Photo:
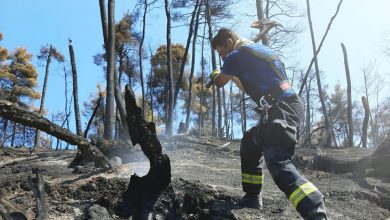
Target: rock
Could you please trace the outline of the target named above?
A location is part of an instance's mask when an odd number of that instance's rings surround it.
[[[112,158],[111,156],[110,163],[112,166],[120,167],[118,166],[122,165],[122,160],[121,158],[117,156],[113,156]]]
[[[89,220],[109,220],[111,219],[107,210],[107,209],[99,205],[95,204],[89,208],[88,211],[90,216]]]

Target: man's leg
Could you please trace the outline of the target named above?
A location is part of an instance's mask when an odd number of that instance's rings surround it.
[[[274,181],[280,189],[282,191],[286,194],[290,201],[300,214],[300,215],[306,219],[326,219],[326,215],[324,201],[322,193],[310,182],[300,175],[296,168],[291,161],[292,155],[290,151],[282,147],[268,147],[264,151],[264,155],[267,167]]]
[[[240,152],[241,160],[242,182],[242,186],[245,193],[244,197],[237,204],[242,207],[258,208],[262,207],[261,192],[263,181],[263,171],[262,173],[263,163],[262,150],[257,140],[257,127],[254,127],[245,133],[241,143]]]

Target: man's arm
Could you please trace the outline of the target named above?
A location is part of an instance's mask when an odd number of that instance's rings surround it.
[[[228,81],[233,80],[233,81],[240,90],[244,91],[244,89],[242,84],[238,77],[236,77],[228,75],[221,73],[220,73],[213,78],[213,82],[218,88],[224,86]]]
[[[223,86],[229,81],[233,78],[233,76],[222,74],[224,73],[220,73],[214,77],[213,78],[213,82],[217,87],[221,87]]]

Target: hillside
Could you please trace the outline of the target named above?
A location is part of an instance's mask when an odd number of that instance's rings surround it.
[[[172,172],[172,183],[162,194],[156,202],[150,215],[154,219],[300,219],[299,215],[281,192],[277,188],[266,170],[263,198],[264,206],[263,210],[245,209],[238,209],[234,204],[242,195],[240,178],[239,141],[230,142],[218,139],[199,139],[192,137],[178,137],[174,139],[165,139],[161,138],[164,152],[170,157]],[[123,164],[117,167],[116,172],[100,173],[87,166],[77,168],[78,173],[67,167],[75,155],[75,152],[67,151],[34,153],[32,159],[0,166],[0,179],[3,207],[9,200],[16,210],[25,213],[28,219],[34,219],[36,209],[34,194],[28,181],[28,176],[35,176],[31,173],[33,167],[41,169],[45,183],[46,202],[50,219],[128,219],[120,216],[119,207],[123,193],[127,188],[130,177],[134,172],[142,176],[148,172],[149,163],[137,145],[133,150],[122,151],[119,155],[123,158]],[[296,160],[299,170],[325,194],[327,208],[330,219],[385,219],[390,218],[390,179],[380,179],[373,177],[362,179],[353,178],[351,173],[337,174],[311,170],[299,165],[299,160]],[[325,154],[342,159],[354,159],[371,154],[373,150],[341,149],[321,149]],[[1,159],[3,163],[12,159],[30,156],[27,151],[6,149],[2,154]],[[309,158],[313,148],[297,149],[296,158]]]

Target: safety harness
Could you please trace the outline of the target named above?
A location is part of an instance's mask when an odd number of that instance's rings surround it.
[[[255,110],[261,114],[264,117],[262,121],[267,121],[268,117],[268,109],[278,102],[280,95],[282,95],[284,91],[288,90],[291,86],[285,75],[282,70],[278,68],[275,62],[276,61],[280,60],[278,56],[265,53],[266,52],[259,51],[247,46],[247,44],[243,42],[237,49],[245,52],[261,60],[266,62],[271,68],[281,81],[278,86],[276,86],[270,89],[262,96],[258,98],[258,100],[254,99],[258,107]],[[282,62],[283,67],[284,69],[284,65]]]

